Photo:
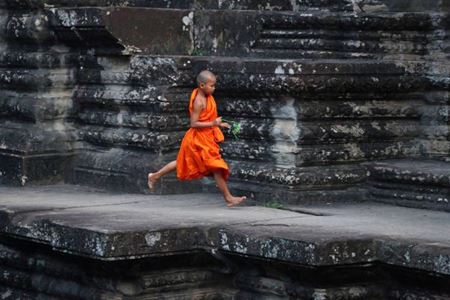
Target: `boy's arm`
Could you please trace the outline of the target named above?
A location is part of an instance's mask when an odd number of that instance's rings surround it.
[[[192,115],[191,113],[190,122],[190,127],[193,128],[204,128],[208,127],[219,126],[221,123],[221,119],[220,117],[216,119],[213,121],[206,122],[202,122],[198,121],[201,112],[206,106],[206,100],[205,98],[198,95],[194,101]]]

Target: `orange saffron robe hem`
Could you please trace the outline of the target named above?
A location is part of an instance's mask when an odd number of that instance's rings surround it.
[[[177,177],[181,180],[190,180],[199,179],[207,176],[211,176],[213,172],[220,172],[226,181],[229,176],[229,169],[227,164],[222,158],[220,154],[220,148],[218,144],[224,140],[224,135],[218,126],[204,128],[190,128],[186,133],[182,141],[180,149],[177,156]],[[206,108],[201,111],[198,122],[210,122],[215,120],[218,116],[216,102],[212,95],[208,95],[206,101]],[[191,95],[189,105],[189,114],[192,114],[194,101],[199,90],[195,88]]]

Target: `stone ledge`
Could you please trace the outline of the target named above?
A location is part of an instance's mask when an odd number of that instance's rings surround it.
[[[365,164],[370,172],[369,187],[369,193],[375,201],[390,203],[394,203],[398,205],[434,209],[439,210],[450,211],[450,200],[449,196],[450,184],[450,164],[447,162],[435,160],[387,160],[389,161],[368,163]]]
[[[80,43],[86,46],[124,54],[204,55],[235,56],[277,56],[276,50],[281,50],[279,57],[299,56],[299,52],[304,52],[303,57],[352,58],[378,58],[391,55],[398,57],[405,55],[413,55],[417,58],[428,53],[428,49],[424,44],[426,33],[446,28],[448,14],[437,12],[401,12],[397,13],[381,12],[373,12],[356,14],[352,12],[333,12],[318,10],[306,13],[245,10],[217,10],[192,8],[180,9],[129,7],[76,7],[74,8],[49,8],[44,11],[48,14],[50,27],[55,31],[60,40],[69,44]],[[351,33],[346,36],[336,32],[341,28],[345,28]],[[391,35],[393,31],[399,34],[396,38]],[[298,50],[297,55],[291,50]],[[148,26],[150,19],[152,26]]]
[[[175,159],[177,152],[167,153],[164,158],[158,154],[147,150],[143,151],[135,151],[124,148],[107,148],[104,147],[89,151],[81,151],[74,159],[72,173],[68,179],[69,182],[84,185],[98,187],[104,187],[116,191],[135,193],[149,193],[146,179],[148,173],[159,169],[169,161]],[[177,180],[175,176],[169,176],[162,179],[161,184],[157,184],[155,193],[160,194],[176,194],[183,193],[200,192],[202,189],[200,182],[181,182]]]
[[[139,7],[173,8],[184,9],[192,8],[203,9],[225,9],[248,10],[283,10],[300,12],[303,11],[313,11],[317,10],[326,11],[347,11],[357,13],[365,12],[408,11],[418,12],[427,11],[438,11],[450,8],[448,1],[432,0],[417,0],[412,2],[408,0],[392,0],[388,1],[378,0],[361,0],[357,2],[350,0],[339,1],[327,0],[310,0],[306,1],[276,0],[243,0],[237,1],[227,0],[221,1],[199,0],[169,1],[171,0],[33,0],[24,2],[20,0],[8,0],[0,3],[0,8],[18,9],[44,7],[75,7],[92,6]]]
[[[74,155],[74,152],[62,153],[56,151],[48,152],[44,154],[25,154],[11,153],[0,151],[0,184],[5,184],[17,186],[22,186],[29,185],[31,181],[34,184],[49,184],[62,181],[70,167],[70,162]]]
[[[415,185],[427,185],[438,186],[446,188],[450,188],[450,164],[441,161],[425,160],[399,160],[391,161],[387,161],[371,163],[367,164],[371,172],[371,176],[375,179],[386,181],[402,183],[407,183]]]
[[[42,5],[48,7],[80,7],[87,6],[106,7],[110,6],[119,7],[136,7],[190,9],[194,8],[201,9],[227,9],[250,10],[292,10],[299,11],[311,9],[315,10],[320,9],[329,10],[354,10],[350,0],[343,1],[338,4],[331,0],[317,0],[307,1],[303,3],[296,4],[289,0],[267,0],[263,1],[251,0],[229,1],[191,0],[178,1],[162,0],[34,0],[34,6]],[[7,4],[11,7],[20,7],[20,2],[9,1]],[[27,1],[27,4],[22,4],[22,6],[32,6]]]
[[[236,254],[314,266],[359,264],[377,261],[388,264],[450,275],[450,238],[448,214],[376,204],[363,204],[304,207],[297,206],[289,207],[290,211],[260,207],[243,207],[227,209],[218,195],[210,194],[201,194],[170,196],[115,195],[90,191],[76,186],[57,186],[25,189],[0,188],[2,196],[0,203],[2,207],[1,220],[3,234],[50,245],[56,250],[103,260],[119,260],[197,250],[202,249],[207,250],[216,249]]]

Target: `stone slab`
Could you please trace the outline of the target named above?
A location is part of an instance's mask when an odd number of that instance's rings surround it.
[[[68,185],[21,188],[0,187],[0,221],[2,234],[51,245],[55,250],[107,260],[117,260],[203,250],[210,251],[220,250],[229,253],[313,266],[357,264],[379,261],[389,264],[450,275],[450,219],[448,213],[398,207],[374,203],[310,206],[291,206],[280,209],[252,206],[245,206],[227,209],[219,194],[201,194],[158,196],[151,196],[128,194],[115,194]]]
[[[82,43],[89,47],[106,48],[126,54],[186,55],[199,56],[228,56],[251,57],[258,56],[273,57],[293,57],[314,58],[355,58],[359,57],[374,58],[390,54],[425,55],[428,49],[407,34],[394,42],[389,41],[393,30],[397,32],[413,31],[423,38],[423,33],[445,26],[447,15],[439,12],[414,13],[410,12],[395,13],[365,12],[360,15],[352,12],[328,12],[320,10],[307,13],[245,10],[177,9],[131,7],[118,7],[49,8],[46,12],[49,17],[49,24],[58,34],[59,39],[67,43]],[[346,28],[351,34],[343,35],[339,30],[336,36],[337,28]],[[388,41],[380,43],[379,39]]]
[[[445,162],[432,160],[386,160],[388,161],[381,162],[369,163],[368,165],[371,172],[376,179],[387,180],[393,182],[408,183],[416,185],[430,185],[448,188],[450,187],[450,164]]]
[[[11,152],[13,153],[4,152],[0,150],[0,183],[9,185],[22,186],[29,184],[30,182],[44,184],[59,182],[64,178],[65,174],[70,168],[71,160],[74,154],[72,153],[65,153],[51,152],[43,154],[29,155]]]
[[[265,10],[312,11],[316,10],[329,11],[352,11],[356,13],[366,12],[389,11],[407,11],[444,10],[450,8],[450,2],[447,0],[416,0],[412,1],[408,0],[361,0],[357,2],[350,0],[339,1],[327,0],[291,1],[293,0],[241,0],[237,1],[229,0],[189,0],[181,1],[159,0],[36,0],[30,1],[10,0],[0,2],[0,8],[18,9],[22,8],[47,6],[52,7],[72,7],[95,6],[139,7],[178,8],[219,9],[254,10]]]
[[[370,173],[369,192],[376,201],[396,203],[398,205],[411,206],[445,211],[450,212],[450,200],[449,196],[450,186],[450,165],[448,162],[436,160],[389,160],[377,162],[367,163],[367,168]]]

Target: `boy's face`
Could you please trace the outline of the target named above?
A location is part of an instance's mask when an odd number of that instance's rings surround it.
[[[205,94],[207,95],[211,95],[214,93],[215,89],[216,81],[216,77],[210,77],[205,83],[201,83],[200,86],[200,87]]]

